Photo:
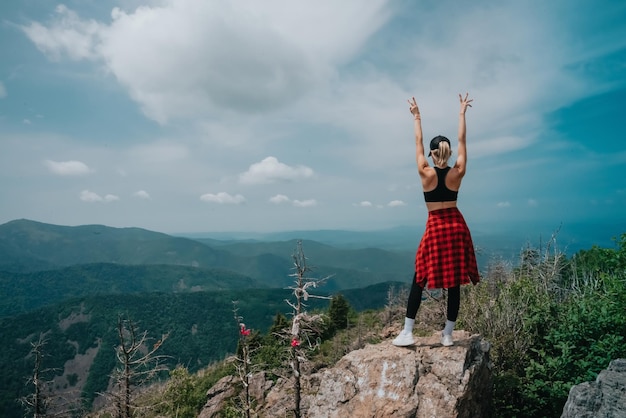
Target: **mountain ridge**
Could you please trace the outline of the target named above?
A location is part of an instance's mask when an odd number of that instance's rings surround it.
[[[19,273],[54,270],[82,264],[109,263],[124,265],[171,265],[228,270],[257,280],[262,286],[281,287],[289,285],[293,264],[291,257],[296,246],[296,241],[263,244],[225,243],[219,246],[211,246],[193,239],[172,236],[139,228],[114,228],[101,225],[67,226],[52,225],[28,220],[18,220],[0,225],[0,271]],[[335,289],[363,286],[391,280],[406,280],[412,268],[412,254],[376,249],[339,249],[311,241],[305,241],[304,250],[308,258],[314,260],[311,266],[321,277],[330,276],[329,286]]]

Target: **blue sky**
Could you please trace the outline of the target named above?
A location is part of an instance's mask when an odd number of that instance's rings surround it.
[[[0,8],[0,223],[20,218],[65,225],[100,224],[119,227],[136,226],[168,233],[215,231],[271,231],[317,229],[366,230],[425,223],[426,213],[415,163],[412,120],[406,99],[415,95],[421,110],[426,141],[440,133],[456,140],[459,92],[469,92],[475,104],[468,112],[468,169],[458,203],[470,225],[482,231],[610,222],[616,233],[626,232],[626,144],[623,119],[626,90],[626,1],[411,1],[407,0],[281,1],[171,0],[137,1],[70,0],[63,3],[44,0],[2,0]]]

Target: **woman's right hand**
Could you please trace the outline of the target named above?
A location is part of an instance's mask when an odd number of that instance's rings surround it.
[[[413,115],[415,119],[420,119],[420,114],[418,106],[414,97],[411,98],[413,99],[409,99],[408,102],[410,107],[410,111]]]

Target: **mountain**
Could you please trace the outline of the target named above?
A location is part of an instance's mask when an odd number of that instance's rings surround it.
[[[296,247],[296,240],[280,242],[255,243],[239,242],[219,243],[209,240],[201,241],[188,238],[171,236],[138,228],[115,228],[99,225],[90,225],[69,227],[53,225],[27,220],[17,220],[0,225],[0,270],[9,273],[29,273],[62,269],[75,265],[102,263],[112,263],[120,265],[170,265],[227,270],[256,280],[261,286],[274,287],[290,286],[293,263],[291,257]],[[341,249],[312,241],[304,241],[303,248],[312,269],[312,274],[321,277],[332,276],[326,286],[333,290],[365,286],[386,281],[409,280],[413,266],[413,255],[408,252],[394,252],[374,248],[352,249]],[[148,278],[136,277],[132,280],[146,281]],[[76,281],[82,280],[80,275],[74,275]]]
[[[215,232],[184,234],[179,235],[197,239],[213,239],[218,242],[229,241],[266,242],[281,241],[288,241],[298,239],[314,241],[338,248],[352,249],[365,248],[379,248],[391,251],[410,251],[414,252],[424,231],[424,225],[414,225],[412,226],[401,226],[387,229],[367,231],[333,230],[305,230],[261,233],[243,232]]]
[[[386,273],[409,274],[413,266],[414,251],[391,251],[370,247],[350,249],[340,248],[310,240],[301,240],[307,257],[315,263],[319,262],[325,266],[344,269],[375,273]],[[212,239],[201,238],[197,241],[241,257],[268,254],[279,256],[292,255],[298,240],[260,242],[252,241],[233,241],[223,242]]]
[[[626,223],[622,220],[609,219],[605,221],[577,222],[555,222],[539,219],[531,221],[504,222],[489,222],[477,223],[467,218],[475,246],[479,249],[479,265],[486,265],[488,261],[494,258],[502,258],[508,261],[518,262],[520,250],[529,245],[538,246],[544,245],[554,236],[558,245],[557,249],[571,256],[580,250],[596,246],[611,248],[615,246],[614,238],[626,231]],[[309,240],[342,249],[377,248],[395,252],[415,252],[424,231],[424,223],[407,226],[400,226],[386,229],[365,231],[331,230],[310,230],[261,233],[243,232],[210,232],[187,234],[176,234],[202,241],[213,240],[217,247],[220,243],[239,242],[260,242],[286,241],[296,239]]]
[[[169,264],[202,267],[224,268],[238,264],[245,264],[245,260],[233,256],[229,253],[212,248],[190,239],[175,237],[160,233],[137,228],[114,228],[101,225],[61,226],[21,219],[0,225],[0,270],[19,272],[46,270],[78,264],[103,263],[132,264]]]

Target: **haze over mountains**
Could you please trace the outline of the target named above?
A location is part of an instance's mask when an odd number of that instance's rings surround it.
[[[291,257],[298,239],[302,239],[305,252],[320,277],[330,275],[326,288],[328,292],[349,288],[357,288],[388,281],[406,281],[413,268],[413,256],[423,231],[418,227],[397,228],[379,231],[292,231],[263,234],[247,233],[211,233],[175,236],[138,228],[114,228],[100,225],[62,226],[21,219],[0,225],[0,283],[5,283],[7,294],[24,295],[26,306],[3,311],[16,313],[28,308],[27,298],[34,299],[29,284],[36,282],[51,303],[65,296],[79,296],[89,292],[122,292],[214,290],[220,288],[255,287],[284,287],[290,285]],[[487,232],[478,226],[473,232],[474,242],[478,250],[479,268],[483,271],[493,256],[515,261],[520,251],[526,245],[540,246],[550,239],[552,232],[558,230],[557,241],[560,250],[570,254],[593,245],[612,247],[611,237],[617,234],[618,230],[601,225],[583,227],[568,225],[545,230],[533,236],[524,237],[502,230]],[[229,281],[218,284],[215,278],[229,274]],[[150,277],[150,280],[128,280],[123,277]],[[155,268],[156,265],[179,266]],[[44,302],[43,297],[32,309]],[[0,300],[0,307],[7,302]]]
[[[174,236],[138,228],[114,228],[100,225],[62,226],[21,219],[0,225],[0,289],[12,298],[0,298],[0,315],[11,315],[61,301],[65,298],[107,293],[180,292],[246,288],[283,288],[291,284],[292,255],[298,239],[304,239],[303,247],[318,277],[330,276],[323,291],[330,293],[343,289],[362,288],[373,284],[391,281],[406,282],[413,268],[413,256],[422,232],[418,227],[397,228],[381,231],[297,231],[266,234],[240,233],[195,234],[188,236]],[[524,239],[501,230],[488,233],[476,227],[474,242],[478,250],[479,268],[484,271],[493,256],[515,261],[521,249],[527,245],[540,246],[550,239],[551,231]],[[596,245],[610,247],[612,234],[607,227],[599,225],[583,230],[580,226],[558,227],[557,241],[560,250],[570,253]],[[573,237],[574,230],[582,231],[579,236]]]

